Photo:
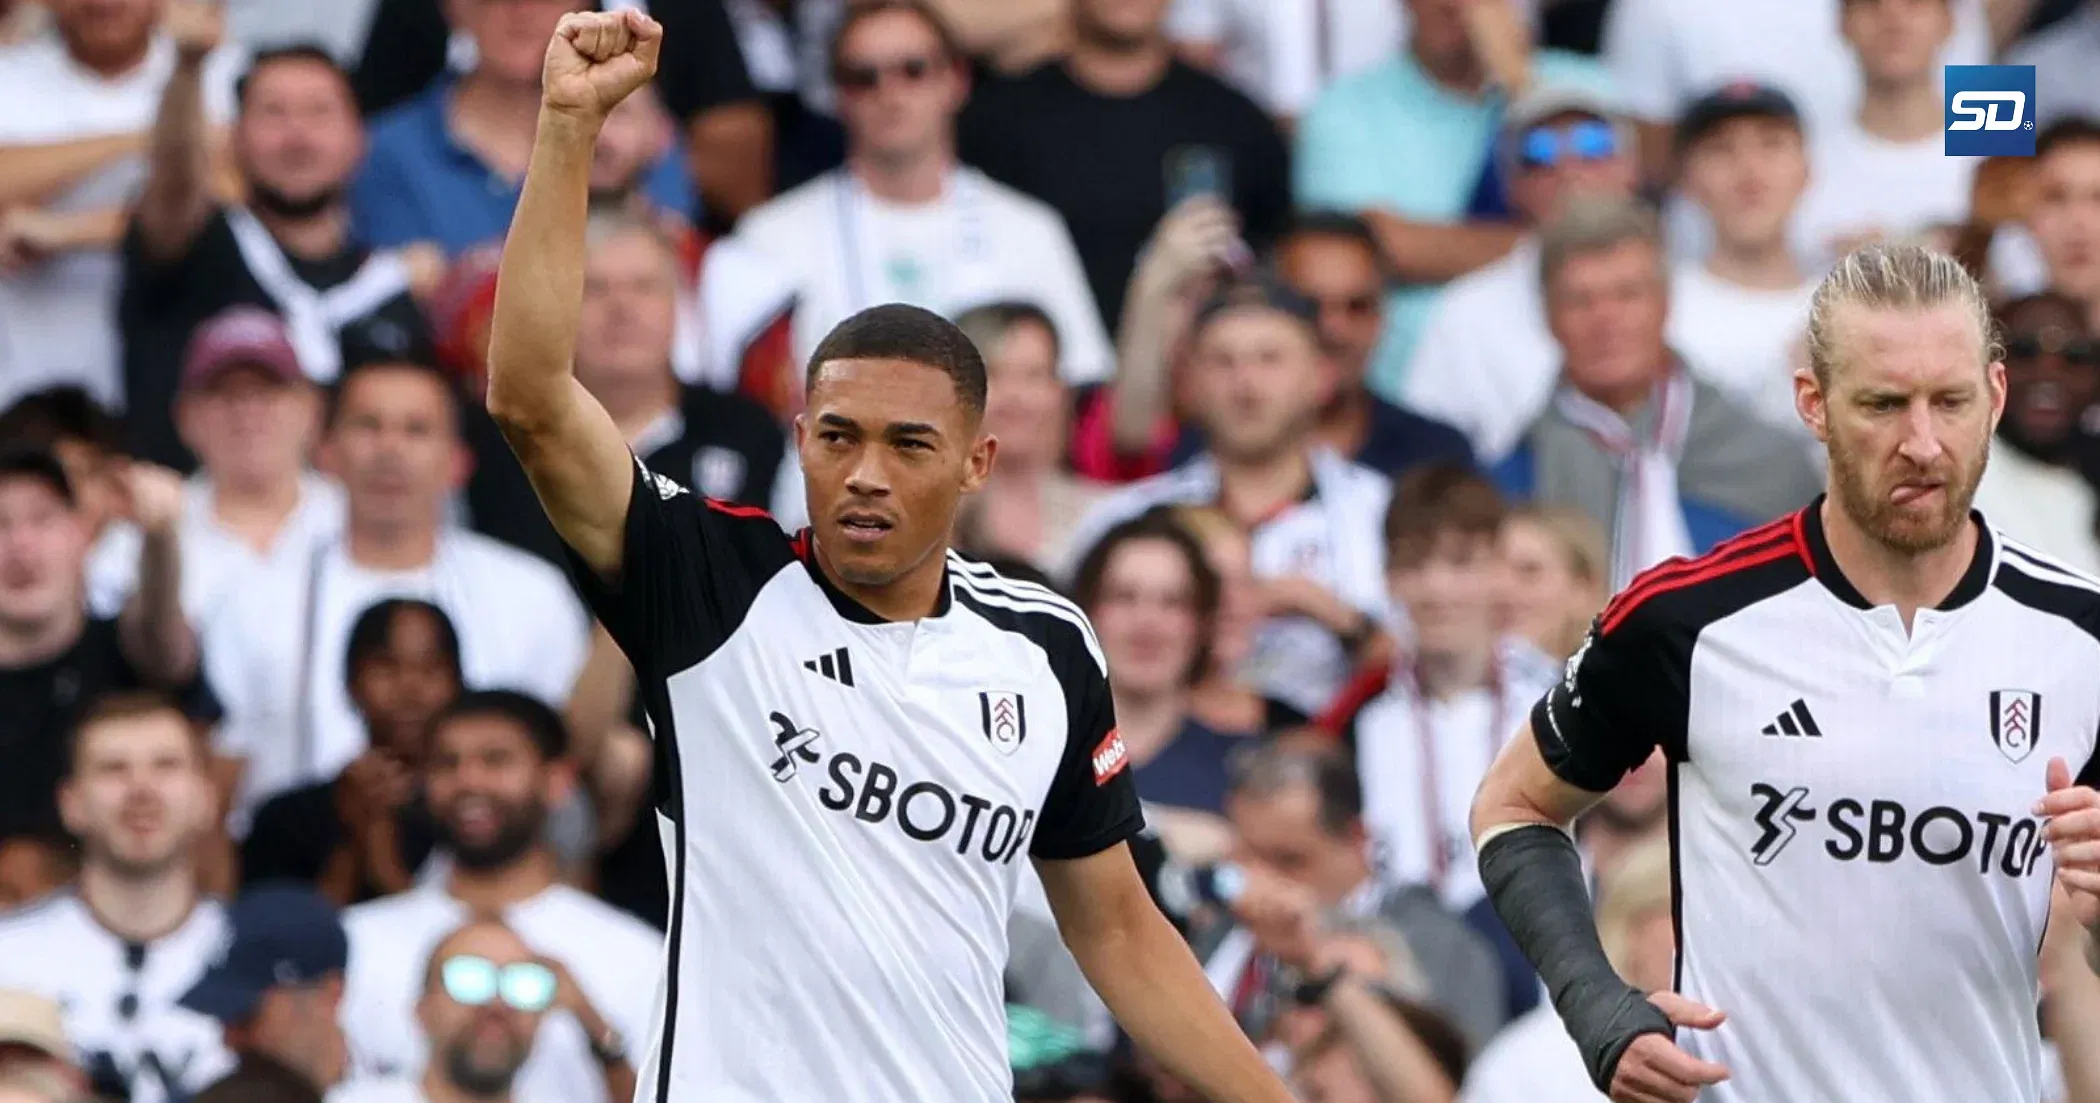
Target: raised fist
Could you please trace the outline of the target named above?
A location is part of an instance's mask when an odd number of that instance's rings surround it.
[[[647,82],[656,72],[662,36],[662,26],[647,16],[632,10],[574,13],[563,17],[546,52],[543,71],[543,103],[545,108],[599,124],[623,99]]]
[[[221,0],[174,0],[166,8],[163,28],[176,45],[179,55],[194,61],[204,58],[220,45],[225,35],[225,13]]]

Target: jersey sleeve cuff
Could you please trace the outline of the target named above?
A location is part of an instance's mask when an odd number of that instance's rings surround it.
[[[1129,814],[1103,829],[1073,838],[1055,837],[1039,837],[1031,847],[1030,854],[1032,858],[1055,860],[1074,860],[1089,857],[1125,842],[1141,833],[1146,825],[1141,810],[1133,808]]]

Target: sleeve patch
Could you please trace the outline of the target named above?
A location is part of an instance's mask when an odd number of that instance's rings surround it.
[[[1118,729],[1111,729],[1092,752],[1091,761],[1095,785],[1101,786],[1128,767],[1129,759]]]

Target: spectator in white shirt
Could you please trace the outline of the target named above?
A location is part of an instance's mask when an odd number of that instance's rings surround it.
[[[2032,195],[2025,223],[2046,266],[2049,288],[2069,296],[2085,306],[2089,326],[2100,327],[2100,120],[2074,117],[2050,125],[2037,136],[2036,157],[2032,164]]]
[[[2061,294],[2046,292],[2001,306],[2007,394],[2005,411],[1996,431],[1996,445],[1976,495],[1979,507],[2004,534],[2082,571],[2100,573],[2100,527],[2095,510],[2100,498],[2079,467],[2077,451],[2091,447],[2088,423],[2100,393],[2100,349],[2078,303]]]
[[[365,732],[348,697],[343,662],[351,625],[361,611],[384,597],[415,597],[440,606],[457,625],[468,686],[519,686],[554,704],[566,701],[587,653],[590,623],[559,570],[534,556],[444,523],[449,499],[462,484],[468,462],[459,434],[460,401],[448,378],[422,365],[383,362],[353,366],[341,380],[333,399],[321,457],[346,488],[346,520],[341,540],[319,542],[310,555],[247,581],[216,607],[204,627],[208,672],[227,709],[222,751],[246,759],[236,832],[256,805],[276,792],[333,776],[365,749]]]
[[[1855,247],[1880,238],[1902,236],[1967,220],[1978,158],[1944,156],[1945,105],[1941,85],[1941,58],[1955,30],[1955,0],[1842,0],[1840,23],[1847,48],[1856,59],[1862,85],[1857,109],[1826,121],[1815,133],[1811,160],[1818,170],[1797,216],[1794,240],[1818,272]]]
[[[52,0],[53,33],[10,48],[0,59],[0,203],[0,406],[23,393],[61,382],[83,385],[102,404],[115,408],[123,403],[114,300],[120,267],[115,247],[123,235],[127,208],[143,181],[141,155],[160,95],[184,46],[208,38],[180,33],[187,24],[218,22],[217,5],[159,0]],[[232,116],[233,86],[241,61],[236,50],[220,49],[204,60],[204,113],[215,124]],[[174,35],[158,29],[165,14]]]
[[[415,1078],[434,1068],[456,1076],[458,1056],[428,1046],[445,1040],[417,1030],[417,1002],[428,989],[425,966],[448,933],[475,916],[498,918],[535,952],[564,966],[556,1014],[544,1023],[512,1087],[518,1100],[612,1103],[630,1098],[633,1080],[625,1040],[643,1038],[655,1010],[663,940],[653,928],[557,880],[557,859],[544,838],[550,811],[567,797],[575,781],[562,720],[544,705],[514,692],[482,691],[467,694],[440,715],[433,726],[423,785],[448,864],[411,891],[356,907],[345,914],[351,949],[342,1015],[358,1074]],[[436,1092],[432,1103],[454,1103]]]
[[[1375,66],[1406,40],[1409,16],[1402,0],[1176,0],[1168,10],[1166,28],[1186,61],[1216,71],[1279,118],[1293,119],[1302,114],[1331,81]]]
[[[1743,80],[1720,88],[1694,104],[1679,125],[1677,143],[1683,191],[1705,212],[1714,228],[1711,247],[1703,258],[1675,261],[1671,277],[1669,325],[1671,344],[1694,372],[1764,420],[1790,431],[1807,434],[1794,410],[1792,377],[1816,281],[1807,279],[1788,241],[1789,222],[1810,179],[1799,115],[1791,99],[1778,89]]]
[[[1628,982],[1647,992],[1671,986],[1675,946],[1671,904],[1672,863],[1667,840],[1655,839],[1627,852],[1602,874],[1596,905],[1598,932],[1609,959]],[[1511,1023],[1474,1061],[1461,1092],[1461,1103],[1605,1103],[1606,1097],[1592,1086],[1579,1052],[1547,1002]]]
[[[1498,462],[1514,446],[1524,426],[1548,400],[1557,376],[1559,356],[1547,327],[1538,282],[1539,250],[1535,231],[1502,258],[1449,284],[1427,320],[1404,381],[1401,404],[1465,431],[1482,463]],[[1575,195],[1631,196],[1637,179],[1628,133],[1602,98],[1574,87],[1542,86],[1509,106],[1497,155],[1503,158],[1511,203],[1520,220],[1534,231]]]
[[[1103,381],[1113,370],[1112,350],[1066,225],[1053,209],[956,161],[955,121],[969,89],[964,62],[950,34],[929,8],[911,0],[858,4],[843,18],[830,54],[848,145],[846,165],[780,196],[744,217],[737,235],[793,274],[802,294],[793,323],[797,361],[804,359],[830,327],[855,311],[886,301],[908,302],[952,316],[994,301],[1016,299],[1040,303],[1063,338],[1066,379],[1074,385]]]
[[[201,471],[186,483],[181,529],[183,609],[194,623],[204,623],[230,589],[265,572],[307,562],[316,546],[340,536],[345,507],[341,487],[308,467],[319,428],[321,398],[300,367],[281,320],[258,308],[236,307],[201,326],[184,356],[173,415],[183,442],[200,461]],[[109,597],[126,597],[135,585],[136,528],[116,526],[97,549]]]

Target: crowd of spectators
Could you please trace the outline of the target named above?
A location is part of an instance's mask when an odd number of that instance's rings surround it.
[[[1810,292],[1833,258],[1867,240],[1925,240],[1964,259],[1996,294],[2011,396],[1978,504],[2007,534],[2085,571],[2100,567],[2100,0],[603,0],[646,10],[667,28],[660,77],[609,119],[596,153],[577,374],[654,471],[797,528],[804,512],[794,436],[804,360],[829,327],[864,306],[901,299],[951,316],[986,355],[998,468],[957,522],[963,551],[1071,595],[1096,625],[1149,824],[1136,856],[1220,994],[1305,1099],[1325,1103],[1572,1103],[1600,1098],[1481,889],[1466,823],[1473,789],[1607,599],[1637,572],[1808,504],[1823,481],[1821,449],[1792,411]],[[651,746],[626,659],[571,591],[560,545],[480,401],[497,254],[532,146],[544,46],[571,0],[0,0],[0,908],[0,1103],[595,1103],[627,1099],[655,1010],[667,895]],[[1018,1100],[1171,1103],[1190,1094],[1122,1042],[1061,944],[1039,888],[1013,914],[1008,999]],[[1657,989],[1672,979],[1666,763],[1658,755],[1580,824],[1607,950],[1631,982]],[[2037,156],[1980,160],[1942,156],[1941,64],[2036,65]],[[2100,983],[2074,954],[2042,962],[2055,1103],[2100,1102]]]

